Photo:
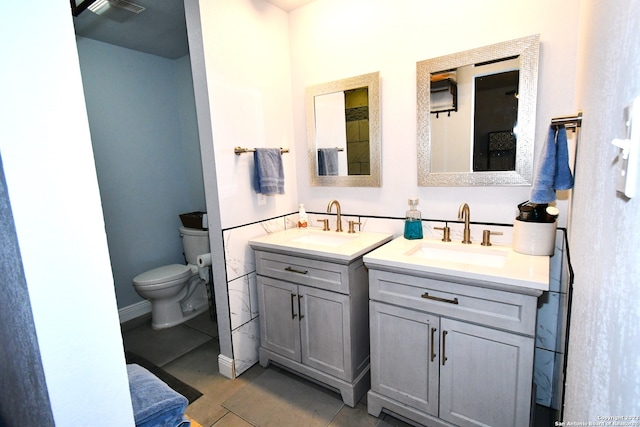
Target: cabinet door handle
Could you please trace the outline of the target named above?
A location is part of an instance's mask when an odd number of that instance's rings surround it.
[[[447,331],[443,331],[442,334],[442,366],[444,366],[447,359],[446,357],[445,342],[446,336],[448,332]]]
[[[308,270],[298,270],[290,266],[289,266],[285,268],[285,271],[292,272],[300,274],[304,274],[304,275],[308,274]]]
[[[436,330],[438,329],[434,328],[431,328],[431,356],[430,361],[433,362],[436,356],[434,345],[435,345],[435,338],[434,340]]]
[[[302,320],[304,317],[301,310],[301,300],[303,297],[303,295],[298,295],[298,306],[299,320]]]
[[[295,319],[296,315],[294,311],[294,302],[296,295],[297,294],[291,293],[291,311],[292,319]]]
[[[421,297],[427,299],[453,304],[458,304],[458,298],[448,299],[434,296],[430,296],[426,291]]]

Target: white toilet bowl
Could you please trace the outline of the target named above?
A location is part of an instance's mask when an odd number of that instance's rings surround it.
[[[196,316],[207,310],[209,306],[206,285],[208,283],[209,267],[198,267],[196,263],[198,254],[208,253],[208,231],[180,228],[185,248],[185,255],[189,264],[185,265],[177,264],[162,266],[140,274],[133,279],[133,286],[137,293],[151,303],[152,309],[152,329],[162,329],[172,327]],[[195,251],[200,253],[194,255]]]

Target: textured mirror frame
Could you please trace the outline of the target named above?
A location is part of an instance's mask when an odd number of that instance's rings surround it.
[[[417,62],[417,138],[418,186],[443,186],[447,187],[464,186],[523,186],[532,184],[535,128],[539,49],[539,34],[423,61]],[[431,173],[430,109],[430,77],[432,73],[455,69],[461,66],[486,62],[519,55],[520,61],[519,92],[517,122],[518,130],[517,141],[516,162],[515,171]]]
[[[311,186],[369,187],[381,187],[381,156],[379,90],[379,72],[362,75],[307,87],[305,91],[306,116],[307,120],[308,159]],[[319,176],[317,157],[315,115],[314,101],[316,96],[354,89],[368,87],[369,109],[369,134],[370,156],[370,175]]]

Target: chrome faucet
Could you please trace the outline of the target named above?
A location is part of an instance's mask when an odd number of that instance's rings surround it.
[[[327,213],[331,213],[331,210],[334,205],[336,206],[337,216],[337,221],[336,232],[341,232],[343,231],[342,227],[341,216],[341,210],[340,203],[336,200],[334,199],[329,202],[327,209]]]
[[[464,228],[462,244],[471,244],[470,231],[470,209],[467,203],[464,203],[460,205],[458,213],[458,220],[464,220],[464,224],[465,224]]]

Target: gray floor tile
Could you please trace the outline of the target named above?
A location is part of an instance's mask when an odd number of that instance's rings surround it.
[[[201,314],[192,319],[185,322],[185,324],[195,329],[212,337],[218,337],[218,331],[217,322],[212,321],[208,311]]]
[[[253,425],[244,420],[233,413],[230,412],[212,426],[213,427],[252,427]]]
[[[248,384],[265,370],[258,365],[253,367],[234,380],[229,379],[219,374],[218,365],[219,345],[217,339],[213,339],[183,356],[165,365],[163,369],[172,375],[200,391],[204,395],[186,408],[186,413],[203,426],[210,426],[225,416],[228,410],[222,406],[223,402]]]
[[[167,363],[187,353],[208,341],[212,340],[211,336],[198,331],[186,325],[182,324],[167,329],[157,330],[152,329],[150,323],[147,323],[123,334],[124,346],[127,351],[133,352],[147,359],[157,365],[161,367]]]
[[[308,385],[308,381],[300,381],[273,369],[267,369],[265,372],[237,393],[224,402],[223,406],[253,425],[261,427],[287,427],[312,426],[325,427],[337,414],[343,405],[337,394],[330,395]]]
[[[186,408],[185,413],[187,415],[204,427],[208,427],[213,425],[227,415],[229,411],[220,405],[219,399],[214,395],[204,395]]]
[[[144,315],[125,322],[120,324],[122,333],[128,332],[138,327],[151,322],[151,313],[149,313]]]
[[[218,366],[219,344],[217,340],[212,339],[199,347],[179,358],[167,364],[163,367],[166,371],[205,394],[214,393],[220,393],[219,387],[225,387],[227,382],[231,381],[219,374]]]
[[[345,405],[332,420],[327,427],[376,427],[379,419],[368,414],[366,405],[360,403],[354,408]]]

